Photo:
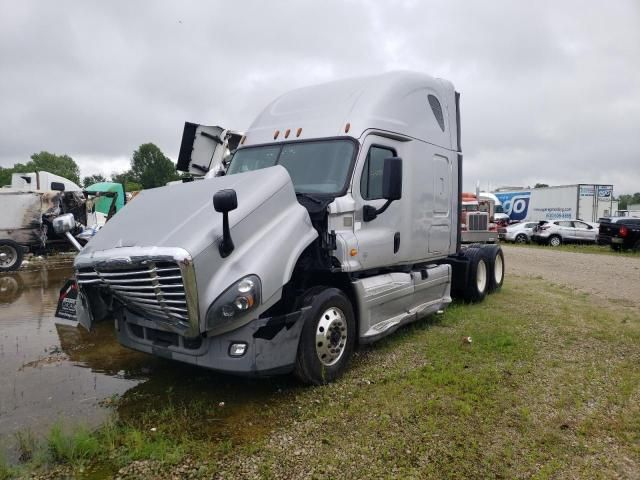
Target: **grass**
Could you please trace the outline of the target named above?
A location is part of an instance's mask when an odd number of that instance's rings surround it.
[[[121,398],[118,418],[93,432],[82,429],[66,433],[54,426],[44,445],[48,455],[47,462],[30,460],[22,469],[76,472],[92,478],[108,478],[117,472],[134,477],[259,478],[579,478],[633,477],[640,467],[640,316],[597,305],[597,300],[533,279],[509,277],[502,291],[478,305],[453,305],[444,315],[421,321],[374,345],[359,349],[349,372],[335,384],[307,389],[287,380],[237,381],[249,391],[246,399],[236,399],[237,409],[217,406],[220,393],[205,386],[208,377],[200,372],[206,382],[190,384],[185,378],[151,391],[130,393]],[[283,387],[263,392],[265,386],[275,382]],[[0,465],[0,479],[8,467]],[[470,335],[472,344],[461,341]]]
[[[545,249],[556,251],[560,251],[578,253],[609,255],[620,257],[625,257],[640,258],[640,252],[633,252],[632,250],[616,251],[612,249],[608,246],[592,244],[579,244],[575,243],[571,244],[563,244],[557,247],[552,247],[548,245],[540,245],[535,243],[523,244],[517,244],[502,242],[503,246],[505,244],[518,248]]]

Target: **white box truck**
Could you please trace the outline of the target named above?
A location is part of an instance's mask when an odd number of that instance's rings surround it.
[[[332,380],[343,372],[357,343],[372,342],[421,317],[444,309],[455,295],[477,302],[503,285],[504,257],[498,244],[462,248],[460,227],[462,171],[459,96],[450,82],[415,73],[399,72],[323,84],[286,93],[267,106],[244,134],[223,175],[146,191],[102,228],[75,259],[77,284],[69,284],[61,291],[61,310],[67,297],[77,291],[76,312],[79,322],[89,328],[93,322],[114,319],[118,342],[132,349],[229,373],[250,375],[294,372],[302,381],[318,385]],[[224,158],[214,151],[225,146],[226,131],[187,126],[180,153],[189,152],[199,172],[211,173],[212,158]],[[62,233],[74,220],[58,217],[56,227]],[[211,135],[225,136],[209,142]]]
[[[591,184],[577,184],[571,185],[545,187],[493,192],[502,203],[505,212],[509,215],[511,222],[574,219],[579,219],[589,222],[597,222],[599,218],[611,216],[617,208],[617,201],[613,200],[613,185]]]

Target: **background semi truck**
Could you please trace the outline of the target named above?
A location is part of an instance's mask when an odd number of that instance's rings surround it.
[[[599,218],[610,216],[617,210],[617,201],[613,199],[613,185],[591,184],[577,184],[573,185],[557,186],[493,192],[502,203],[505,212],[509,215],[511,222],[523,221],[560,220],[577,218],[589,222],[597,222]]]
[[[504,258],[498,245],[460,247],[462,163],[459,96],[450,82],[415,73],[401,72],[340,81],[291,91],[267,105],[240,139],[221,176],[212,176],[211,158],[225,159],[229,131],[194,127],[186,129],[181,148],[181,169],[194,162],[211,178],[144,191],[93,237],[75,259],[77,285],[71,283],[62,290],[61,303],[77,291],[76,311],[79,322],[90,329],[93,322],[115,318],[117,338],[125,346],[148,353],[225,372],[247,375],[294,372],[304,382],[319,384],[333,380],[345,370],[356,344],[374,341],[417,319],[444,309],[456,295],[468,301],[480,301],[503,284]],[[67,215],[57,219],[56,228],[63,233],[74,220]]]

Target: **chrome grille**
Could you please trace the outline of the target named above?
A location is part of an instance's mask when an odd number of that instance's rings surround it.
[[[471,231],[473,230],[478,231],[484,231],[488,230],[488,214],[483,212],[478,213],[468,213],[468,230]]]
[[[189,316],[187,299],[181,269],[177,263],[164,261],[160,262],[149,261],[142,265],[113,268],[100,267],[88,268],[81,268],[76,272],[78,284],[87,286],[94,285],[106,285],[114,296],[133,309],[138,311],[146,316],[179,324],[184,327],[189,327]]]

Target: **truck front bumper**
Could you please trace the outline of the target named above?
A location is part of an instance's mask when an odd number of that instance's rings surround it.
[[[126,347],[161,357],[191,364],[226,373],[251,376],[279,374],[291,372],[295,362],[300,336],[306,315],[310,307],[286,315],[256,319],[236,330],[214,337],[201,336],[194,338],[183,337],[177,334],[150,328],[148,321],[127,310],[116,317],[116,333],[119,342]],[[232,355],[232,345],[245,344],[243,355]]]

